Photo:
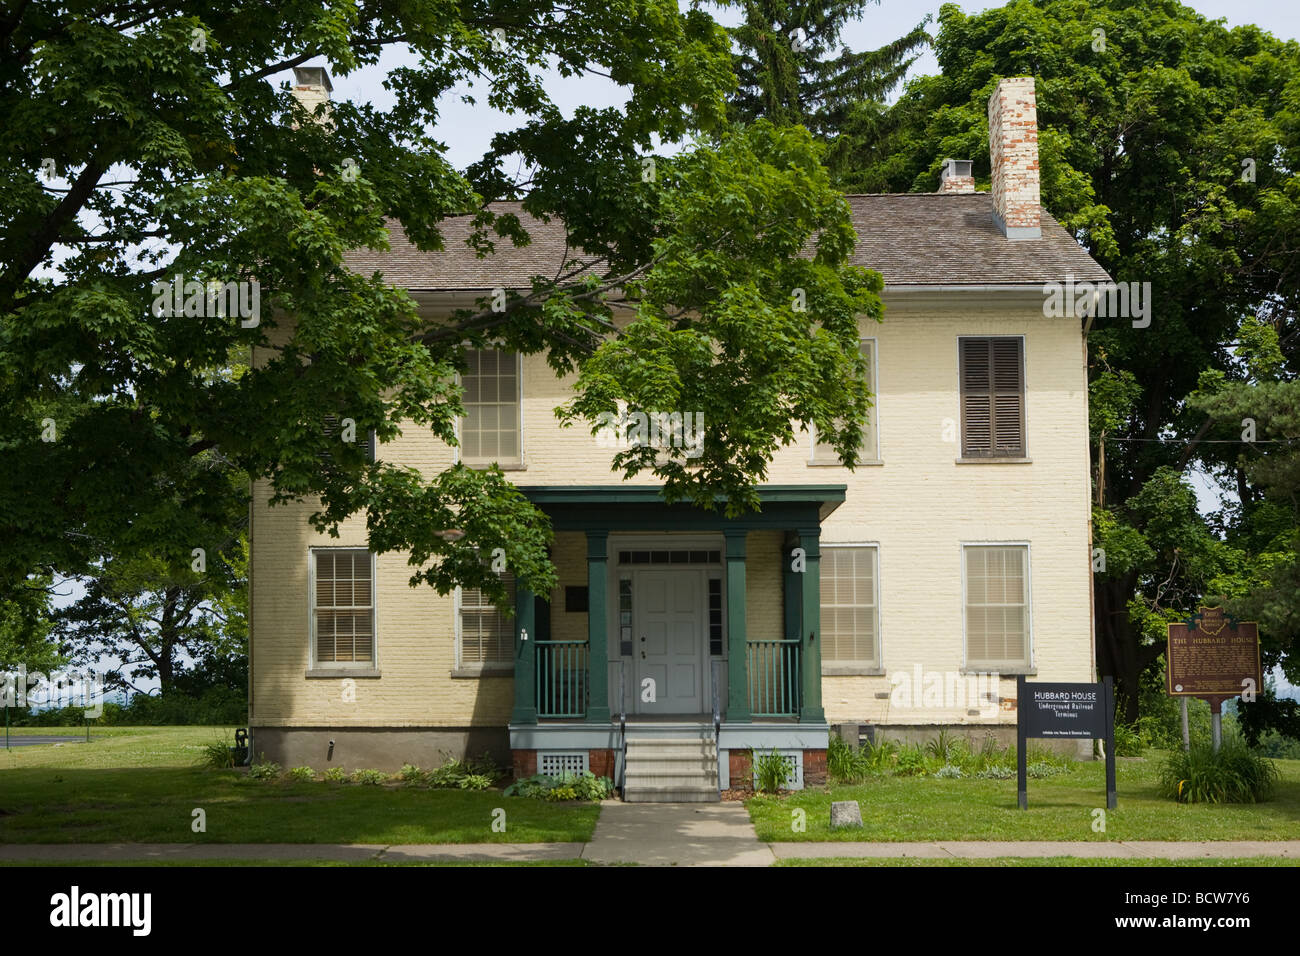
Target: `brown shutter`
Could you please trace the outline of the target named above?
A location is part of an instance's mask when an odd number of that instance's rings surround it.
[[[962,457],[1023,457],[1025,453],[1024,430],[1024,393],[1022,339],[1015,337],[965,338],[960,340],[960,378],[962,417]]]
[[[1022,340],[1018,338],[996,338],[991,340],[993,380],[992,385],[994,454],[1018,457],[1024,457],[1023,410]]]
[[[986,339],[962,338],[960,342],[960,380],[962,423],[962,457],[988,457],[992,451],[992,410],[990,397],[991,371],[990,342]]]

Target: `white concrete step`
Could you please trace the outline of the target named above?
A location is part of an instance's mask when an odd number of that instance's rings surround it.
[[[696,737],[635,737],[630,735],[627,741],[626,766],[624,780],[624,800],[628,802],[714,802],[719,800],[717,751],[713,740]]]
[[[670,787],[654,788],[626,789],[623,800],[628,803],[701,803],[720,802],[720,796],[716,787],[675,788]]]

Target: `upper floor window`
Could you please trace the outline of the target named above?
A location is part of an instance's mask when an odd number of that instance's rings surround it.
[[[462,378],[464,392],[463,403],[466,413],[461,422],[460,435],[462,461],[471,466],[484,466],[495,463],[505,466],[518,466],[522,464],[521,405],[521,381],[519,356],[492,350],[473,349],[466,352],[468,368]]]
[[[330,548],[312,550],[312,634],[315,664],[372,664],[374,660],[374,613],[372,556],[368,550]]]
[[[859,461],[866,462],[879,461],[877,410],[878,405],[877,392],[877,368],[876,339],[863,339],[860,346],[866,367],[867,374],[866,379],[872,403],[867,413],[867,418],[862,427],[862,443],[859,453]],[[832,444],[819,441],[813,425],[811,464],[818,465],[837,465],[841,463],[840,456]]]
[[[1026,458],[1024,415],[1025,395],[1023,337],[959,337],[961,415],[962,419],[962,458]]]

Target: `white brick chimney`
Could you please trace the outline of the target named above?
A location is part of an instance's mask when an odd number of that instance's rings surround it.
[[[992,189],[995,221],[1006,237],[1012,240],[1035,239],[1041,236],[1040,174],[1037,141],[1038,136],[1034,82],[1033,77],[1014,77],[1001,80],[988,102]]]
[[[972,172],[972,161],[968,160],[949,159],[945,159],[941,173],[941,183],[938,193],[975,193],[975,184]]]
[[[295,82],[292,91],[299,104],[310,113],[314,113],[315,109],[322,103],[329,104],[332,87],[327,71],[324,67],[294,67]],[[328,121],[328,105],[325,116]]]

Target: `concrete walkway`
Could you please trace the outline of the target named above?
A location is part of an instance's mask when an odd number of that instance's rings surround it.
[[[775,858],[771,848],[759,842],[747,811],[740,802],[693,804],[648,804],[607,801],[602,804],[601,814],[592,840],[581,855],[581,859],[601,863],[634,862],[644,865],[769,866]]]

